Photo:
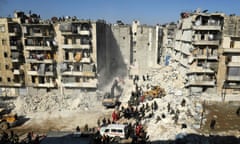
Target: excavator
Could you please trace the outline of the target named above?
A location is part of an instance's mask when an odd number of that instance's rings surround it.
[[[0,130],[5,130],[10,128],[16,126],[17,122],[17,114],[10,114],[5,112],[8,110],[1,108],[0,111]]]
[[[104,94],[102,102],[103,106],[105,106],[107,108],[118,106],[120,104],[119,97],[121,96],[122,90],[122,89],[118,87],[118,80],[114,80],[113,84],[111,88],[111,92],[107,92]],[[116,90],[118,93],[117,95],[114,91]]]

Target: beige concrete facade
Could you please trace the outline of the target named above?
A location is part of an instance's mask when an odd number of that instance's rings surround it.
[[[116,24],[106,24],[105,20],[94,21],[69,18],[53,21],[42,20],[36,15],[25,15],[23,12],[15,13],[15,18],[0,18],[0,53],[1,51],[0,59],[2,62],[0,65],[0,86],[7,88],[22,87],[66,89],[79,88],[98,88],[99,84],[104,85],[115,77],[122,77],[146,74],[149,69],[159,65],[166,65],[173,61],[182,66],[180,72],[185,75],[186,80],[185,86],[191,93],[208,91],[222,93],[223,90],[231,88],[229,91],[237,91],[239,77],[240,33],[240,17],[232,15],[228,16],[222,13],[206,13],[199,11],[187,13],[181,13],[181,18],[177,24],[171,23],[161,26],[157,25],[155,26],[141,25],[139,21],[134,21],[131,25],[120,22]]]
[[[225,21],[222,48],[223,48],[221,52],[222,56],[221,62],[222,60],[221,66],[219,70],[223,74],[219,78],[219,89],[222,93],[222,95],[229,94],[238,94],[240,93],[239,89],[240,89],[239,81],[240,82],[239,76],[240,76],[240,26],[240,16],[231,15],[225,17]]]

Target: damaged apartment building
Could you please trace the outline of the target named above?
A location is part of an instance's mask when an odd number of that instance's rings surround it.
[[[219,92],[220,90],[223,96],[227,93],[235,94],[239,94],[240,84],[240,33],[240,16],[237,16],[233,14],[225,17],[225,21],[223,35],[222,45],[221,58],[219,70],[222,73],[219,77]]]
[[[179,21],[176,33],[174,48],[175,49],[171,51],[172,59],[178,62],[182,67],[180,71],[185,77],[185,87],[189,89],[190,94],[208,91],[216,92],[218,78],[220,73],[219,70],[219,52],[221,48],[222,40],[222,33],[224,21],[224,14],[216,12],[217,13],[210,13],[198,11],[193,12],[185,12],[181,13],[181,18]]]
[[[96,23],[92,23],[91,21],[83,20],[68,20],[70,21],[61,22],[56,29],[60,30],[60,34],[57,36],[57,40],[59,43],[59,57],[58,61],[60,64],[60,74],[59,81],[61,81],[63,87],[77,88],[81,87],[82,88],[86,87],[89,88],[97,88],[97,59],[96,36]]]
[[[66,17],[58,18],[54,17],[50,20],[44,20],[38,15],[30,12],[26,14],[20,11],[14,13],[14,18],[0,18],[1,46],[1,59],[3,62],[0,66],[0,74],[5,76],[0,78],[0,86],[17,91],[21,90],[23,91],[31,89],[43,89],[47,90],[56,89],[82,89],[94,89],[98,88],[99,84],[105,85],[115,77],[121,77],[145,74],[149,68],[153,67],[159,64],[160,59],[161,31],[159,26],[154,26],[140,25],[140,21],[134,21],[132,25],[124,24],[120,21],[115,24],[108,24],[103,20],[94,21],[88,20],[81,20],[74,17]]]
[[[104,68],[106,62],[105,58],[106,48],[105,44],[106,42],[104,34],[105,34],[105,21],[93,22],[89,20],[81,20],[70,18],[63,19],[55,21],[51,20],[42,20],[40,15],[30,13],[26,14],[20,11],[14,13],[14,18],[0,18],[0,40],[1,38],[0,49],[1,53],[0,58],[2,62],[0,66],[0,73],[3,77],[0,77],[1,95],[18,95],[20,91],[26,92],[29,89],[44,89],[46,90],[62,88],[97,88],[98,81],[97,72]],[[7,94],[6,91],[12,91]],[[97,62],[99,58],[101,61]],[[99,38],[97,41],[97,35]],[[100,67],[98,70],[98,64]]]
[[[175,61],[180,66],[178,70],[185,78],[185,87],[189,90],[190,94],[205,92],[223,93],[237,91],[239,83],[239,53],[240,37],[239,33],[240,29],[240,25],[239,16],[232,15],[227,16],[223,13],[216,12],[212,13],[204,11],[197,10],[193,12],[182,12],[181,17],[177,23],[172,22],[164,25],[151,26],[142,24],[138,21],[133,21],[132,24],[124,24],[121,20],[114,24],[108,24],[103,20],[94,21],[77,19],[76,17],[66,17],[58,18],[54,17],[50,20],[42,20],[40,15],[21,12],[15,12],[14,18],[0,18],[0,49],[1,53],[0,58],[2,62],[0,65],[0,83],[2,96],[7,91],[13,91],[28,88],[56,89],[61,91],[65,89],[96,89],[101,85],[105,85],[109,83],[116,77],[134,76],[146,74],[150,68],[161,65],[168,65]]]
[[[25,63],[24,58],[23,50],[22,35],[22,31],[20,23],[20,19],[16,18],[1,18],[0,21],[0,61],[1,59],[0,68],[0,83],[2,95],[6,95],[9,93],[13,93],[15,92],[15,88],[17,88],[21,87],[25,85],[24,64]]]

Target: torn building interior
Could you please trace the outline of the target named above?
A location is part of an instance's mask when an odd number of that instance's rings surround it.
[[[15,12],[13,18],[0,18],[0,43],[1,51],[0,60],[2,61],[0,67],[0,86],[4,89],[8,88],[17,95],[20,90],[28,88],[59,89],[59,90],[76,88],[91,89],[95,89],[107,83],[113,78],[117,76],[123,77],[127,76],[142,75],[147,73],[148,69],[161,65],[168,65],[176,61],[181,67],[181,73],[185,78],[185,88],[192,94],[206,91],[220,94],[232,91],[237,92],[239,87],[239,73],[240,34],[240,20],[239,16],[231,15],[226,15],[223,13],[210,13],[199,11],[194,12],[185,12],[181,13],[178,23],[170,23],[156,26],[142,25],[139,21],[135,21],[131,24],[125,24],[119,20],[116,24],[108,24],[103,20],[94,21],[90,20],[81,20],[74,17],[68,17],[58,18],[54,17],[50,20],[42,20],[38,14],[26,14],[23,12]]]

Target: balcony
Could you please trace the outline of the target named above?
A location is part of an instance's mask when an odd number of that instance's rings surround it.
[[[174,44],[172,43],[170,43],[165,45],[167,46],[165,47],[172,48],[174,47]]]
[[[65,59],[64,62],[69,63],[78,62],[82,63],[86,63],[90,64],[91,62],[91,58],[89,57],[83,57],[83,59],[82,57],[80,61],[76,61],[75,59]]]
[[[237,55],[235,56],[239,55],[240,57],[240,48],[223,48],[223,55],[232,55],[234,56]]]
[[[14,83],[6,83],[8,84],[4,83],[0,83],[0,87],[20,87],[24,86],[23,81],[22,83],[20,82],[16,83],[18,82]]]
[[[49,71],[44,73],[44,75],[38,73],[40,72],[36,71],[27,71],[27,74],[33,76],[54,76],[53,72],[49,72]]]
[[[29,50],[33,50],[46,51],[50,51],[53,49],[51,47],[45,46],[28,46],[30,45],[24,47],[26,48],[24,49]]]
[[[198,26],[193,26],[193,29],[196,30],[216,30],[220,31],[221,30],[221,26],[219,25],[200,25]]]
[[[61,47],[64,49],[90,49],[91,48],[90,44],[65,44]]]
[[[25,32],[24,37],[53,37],[53,35],[48,35],[41,33],[34,33],[28,34],[30,33],[26,33]]]
[[[187,74],[187,75],[196,74],[214,74],[214,71],[210,69],[206,69],[200,68],[196,67],[198,68],[190,68],[192,69],[188,71]]]
[[[194,40],[193,43],[195,45],[217,45],[218,47],[219,43],[219,40]]]
[[[64,83],[63,84],[62,83],[63,87],[70,88],[97,88],[97,81],[92,81],[90,82],[78,82]]]
[[[90,35],[90,31],[88,30],[80,30],[78,33],[81,35]]]
[[[230,62],[226,65],[229,67],[240,67],[240,62]]]
[[[210,56],[204,55],[197,55],[193,58],[195,59],[206,60],[204,59],[213,60],[218,60],[218,56],[214,55],[208,55]]]
[[[186,85],[186,87],[194,87],[192,86],[197,87],[205,87],[203,86],[208,87],[214,87],[215,85],[215,81],[213,80],[211,81],[189,81]]]
[[[16,62],[14,63],[20,62],[18,58],[12,58],[12,62]]]
[[[60,33],[64,36],[68,36],[66,35],[71,36],[76,36],[81,35],[79,33],[70,31],[65,31]]]
[[[76,76],[91,77],[96,77],[96,73],[94,72],[87,72],[73,71],[66,71],[64,72],[60,75],[65,76]]]
[[[56,84],[52,83],[42,83],[44,84],[40,83],[36,84],[37,83],[32,83],[27,85],[29,86],[43,88],[52,88],[56,87]]]
[[[27,63],[53,63],[53,60],[51,59],[46,59],[40,60],[36,59],[32,59],[28,58],[30,59],[26,59]]]
[[[227,76],[226,80],[227,78],[227,81],[240,81],[240,76]]]
[[[14,75],[19,75],[23,74],[23,71],[22,71],[18,69],[14,69],[13,72]]]
[[[10,49],[13,50],[18,50],[17,46],[12,46],[11,44]]]
[[[15,36],[13,37],[17,36],[21,36],[21,33],[19,32],[9,32],[9,36]]]
[[[181,65],[182,65],[187,68],[189,68],[188,59],[180,59],[179,61]]]

